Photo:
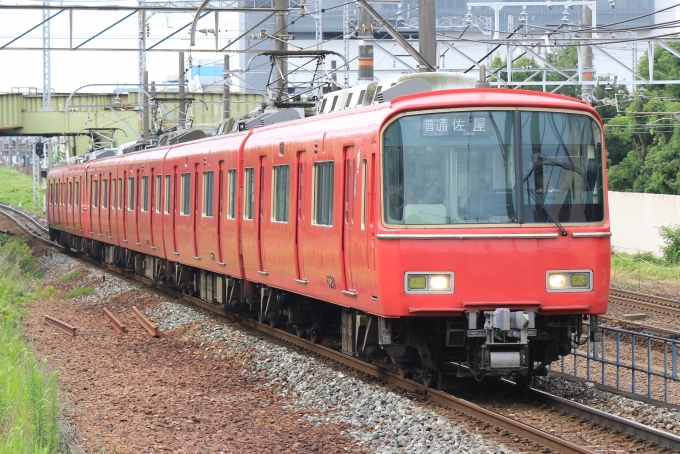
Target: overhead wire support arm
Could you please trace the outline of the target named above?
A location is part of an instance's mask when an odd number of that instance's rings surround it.
[[[357,0],[357,2],[361,4],[372,17],[387,29],[389,34],[415,59],[416,59],[421,66],[427,69],[431,72],[436,72],[436,68],[429,63],[421,54],[412,47],[408,41],[399,34],[383,17],[372,8],[366,0]]]
[[[112,28],[130,17],[137,13],[137,9],[114,23],[88,39],[80,44],[74,48],[74,50],[79,48],[91,41]]]
[[[29,33],[46,23],[60,14],[66,10],[67,9],[62,9],[56,13],[38,24],[27,31],[20,35],[3,45],[0,49],[2,49],[8,46],[16,41],[20,39]],[[45,9],[41,7],[42,8],[35,8],[38,9]]]

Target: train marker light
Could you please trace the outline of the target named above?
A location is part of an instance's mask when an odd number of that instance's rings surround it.
[[[589,276],[586,274],[572,274],[570,277],[570,286],[576,288],[585,288],[589,286]]]
[[[408,275],[408,290],[425,290],[427,282],[426,276],[422,275]]]
[[[583,292],[592,291],[593,287],[592,270],[551,270],[546,272],[546,290],[549,292]]]

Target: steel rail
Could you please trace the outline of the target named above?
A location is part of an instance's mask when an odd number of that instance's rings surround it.
[[[45,323],[55,327],[65,333],[75,337],[76,335],[76,328],[69,324],[53,317],[44,314]]]
[[[0,209],[0,215],[4,215],[16,224],[20,228],[33,238],[49,246],[54,247],[58,247],[62,249],[64,248],[60,245],[42,237],[32,231],[18,219],[9,213],[4,211]]]
[[[626,320],[605,316],[599,316],[600,322],[607,322],[611,323],[634,330],[638,330],[664,338],[676,339],[680,339],[680,331],[671,330]]]
[[[27,219],[37,226],[42,231],[47,233],[49,231],[47,227],[42,226],[39,222],[30,216],[23,212],[13,207],[8,205],[0,204],[0,208],[2,209],[9,210]]]
[[[638,308],[645,309],[655,312],[675,316],[680,316],[680,302],[664,298],[632,292],[628,292],[617,290],[610,290],[609,301],[620,304]]]

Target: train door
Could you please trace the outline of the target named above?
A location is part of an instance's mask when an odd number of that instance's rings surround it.
[[[343,202],[343,237],[342,241],[343,269],[345,290],[350,292],[354,291],[354,287],[352,277],[352,250],[351,246],[354,223],[354,200],[356,192],[356,173],[354,170],[354,164],[356,161],[354,154],[354,146],[345,146],[343,152],[344,163],[343,168],[344,181]]]
[[[135,199],[133,203],[134,215],[136,238],[136,244],[137,246],[141,245],[139,230],[139,214],[142,208],[141,201],[143,196],[146,197],[146,194],[142,194],[141,187],[141,176],[140,171],[141,170],[137,169],[135,175],[136,177],[133,182],[133,199]]]
[[[199,165],[197,162],[194,166],[194,191],[193,206],[194,206],[192,223],[194,252],[194,258],[200,258],[199,248],[198,243],[198,222],[200,210],[199,193]]]
[[[224,264],[224,257],[222,237],[223,219],[225,215],[224,207],[225,175],[224,167],[226,162],[222,161],[219,161],[218,172],[218,182],[217,186],[218,206],[216,220],[217,234],[218,264]]]
[[[266,156],[260,156],[259,161],[259,184],[258,211],[257,242],[259,265],[259,270],[264,271],[266,270],[264,249],[263,244],[264,239],[263,236],[265,217],[265,160]]]
[[[296,205],[294,213],[296,221],[295,242],[296,246],[295,251],[296,270],[298,282],[306,282],[303,264],[303,250],[302,241],[303,235],[302,228],[305,222],[304,215],[304,168],[305,170],[304,161],[305,151],[298,151],[296,158],[296,190],[295,195]]]
[[[178,205],[179,178],[178,167],[174,166],[173,170],[173,174],[172,207],[171,218],[172,216],[173,247],[173,253],[178,256],[179,253],[177,238],[177,216],[179,216]]]
[[[156,199],[160,196],[157,192],[156,175],[155,168],[151,167],[150,180],[147,184],[150,192],[150,201],[148,206],[149,226],[149,237],[150,242],[149,246],[153,249],[155,249],[154,232],[154,215],[156,211],[157,203]]]

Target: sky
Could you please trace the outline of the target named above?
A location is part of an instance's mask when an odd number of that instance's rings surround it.
[[[134,52],[84,51],[50,51],[51,65],[51,87],[55,92],[69,93],[84,85],[92,83],[113,84],[110,89],[103,86],[82,90],[91,92],[112,91],[118,84],[137,83],[138,53]],[[3,70],[0,76],[0,92],[9,92],[14,87],[35,87],[42,91],[43,82],[42,51],[30,50],[0,50],[0,60]],[[73,43],[74,47],[126,16],[130,12],[114,12],[98,13],[73,11]],[[138,15],[134,14],[99,37],[88,43],[82,48],[137,48]],[[0,10],[0,47],[16,37],[42,22],[42,11],[12,10]],[[191,13],[155,14],[147,13],[150,35],[147,42],[149,46],[193,20]],[[178,73],[179,59],[177,53],[161,53],[147,52],[147,68],[150,80],[159,83]],[[69,13],[65,12],[51,20],[51,46],[56,47],[69,47]],[[228,43],[228,39],[237,37],[237,13],[220,13],[220,48]],[[8,47],[42,47],[42,25],[35,30]],[[190,51],[188,27],[160,46],[185,49],[187,58]],[[192,59],[223,61],[223,54],[199,52],[192,50]],[[197,33],[197,49],[214,47],[214,36]],[[197,29],[214,27],[214,16],[210,14],[199,22]],[[24,1],[18,2],[1,1],[1,5],[16,4],[41,4],[41,1]],[[136,2],[124,1],[96,2],[100,4],[136,5]],[[62,4],[76,3],[65,0]],[[51,10],[54,15],[59,10]]]

